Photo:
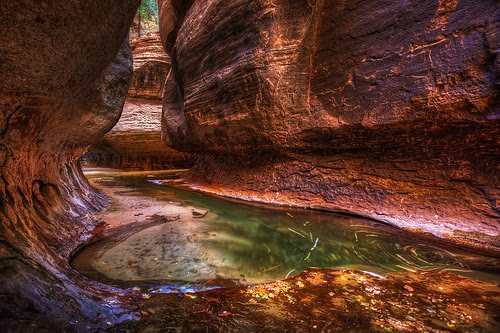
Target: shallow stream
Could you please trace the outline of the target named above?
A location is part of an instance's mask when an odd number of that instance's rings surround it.
[[[195,290],[220,286],[226,283],[247,284],[268,282],[298,275],[309,268],[356,269],[382,276],[390,272],[400,271],[431,270],[448,271],[482,280],[499,282],[498,257],[454,246],[444,241],[403,231],[376,221],[358,217],[317,211],[258,205],[223,199],[188,190],[178,180],[181,174],[176,171],[146,172],[128,172],[113,170],[87,170],[86,175],[93,184],[112,198],[113,202],[107,213],[116,220],[125,219],[132,223],[117,228],[117,231],[86,247],[71,262],[76,269],[93,278],[122,287],[144,284],[157,287],[156,292],[176,290],[180,285]]]

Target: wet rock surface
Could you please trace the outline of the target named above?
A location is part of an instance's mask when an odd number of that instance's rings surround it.
[[[320,213],[276,207],[269,221],[264,216],[243,214],[246,228],[254,220],[262,220],[265,227],[260,236],[247,242],[255,250],[243,253],[243,260],[249,264],[256,253],[262,269],[255,275],[249,274],[242,265],[235,272],[215,269],[230,265],[231,251],[245,251],[245,235],[232,244],[226,236],[225,250],[212,257],[210,266],[204,266],[210,246],[198,241],[207,236],[213,242],[217,233],[227,233],[222,224],[215,229],[209,227],[211,218],[226,211],[225,224],[232,229],[239,222],[233,217],[245,209],[236,209],[236,201],[229,202],[180,189],[169,188],[157,179],[180,177],[184,173],[166,172],[133,172],[93,170],[87,173],[91,182],[112,199],[114,205],[99,217],[108,223],[108,230],[96,236],[98,241],[84,248],[72,261],[73,267],[93,279],[126,289],[127,293],[119,300],[131,310],[141,314],[140,320],[112,327],[110,332],[204,332],[208,331],[241,332],[341,332],[345,331],[356,332],[495,332],[499,326],[498,310],[500,299],[497,275],[482,281],[453,274],[467,272],[470,264],[489,266],[488,271],[498,273],[498,258],[491,253],[473,254],[474,250],[452,246],[446,247],[434,238],[420,237],[416,247],[403,239],[393,238],[391,243],[403,251],[395,255],[401,259],[402,271],[378,270],[376,266],[391,254],[384,251],[383,238],[377,237],[377,231],[384,237],[399,230],[373,222],[373,229],[363,229],[364,222],[358,218],[348,222],[356,228],[349,231],[341,222],[334,227],[353,237],[351,244],[348,239],[332,235],[330,229],[309,229],[311,244],[304,228],[320,223]],[[299,239],[305,237],[308,249],[313,247],[307,256],[299,252],[298,261],[305,263],[323,253],[320,245],[330,237],[336,244],[326,254],[342,257],[345,250],[349,249],[362,256],[383,252],[371,265],[360,266],[362,271],[321,269],[292,270],[288,267],[280,274],[274,276],[271,272],[284,263],[280,258],[267,263],[267,257],[283,249],[275,246],[264,236],[272,233],[280,218],[292,222],[280,238],[295,237],[293,248],[299,249]],[[420,265],[444,256],[448,256],[460,264],[438,267]],[[406,253],[423,254],[422,248],[426,242],[433,250],[432,255],[423,255],[420,264],[412,265],[408,260],[412,260]],[[203,204],[210,208],[206,216],[200,219],[193,216],[194,212],[204,213]],[[325,224],[334,224],[339,215],[329,214]],[[371,249],[364,248],[364,236],[377,246]],[[267,250],[260,253],[255,247],[264,243]],[[208,268],[219,272],[215,275],[202,271]],[[251,204],[245,208],[252,211],[260,205]],[[246,229],[246,234],[254,234],[254,230]],[[242,228],[234,234],[242,236]]]
[[[0,14],[0,152],[0,326],[2,331],[44,331],[85,330],[88,325],[97,328],[107,326],[105,321],[116,322],[120,316],[118,312],[113,314],[113,298],[109,288],[99,285],[89,288],[89,283],[69,267],[68,258],[71,252],[87,233],[96,226],[92,216],[104,207],[107,200],[90,187],[78,166],[78,159],[88,145],[94,142],[111,129],[119,118],[130,80],[132,65],[127,35],[138,1],[23,1],[3,2]]]
[[[125,171],[105,169],[85,169],[86,175],[93,186],[104,193],[113,201],[109,209],[98,217],[110,228],[81,250],[71,261],[72,267],[94,280],[101,281],[114,286],[127,288],[132,283],[143,284],[150,280],[154,284],[180,283],[197,291],[199,284],[211,287],[235,283],[250,284],[264,283],[294,276],[310,268],[362,269],[381,274],[395,271],[421,269],[458,272],[472,278],[496,282],[500,257],[492,251],[481,251],[451,244],[422,233],[416,240],[413,235],[394,227],[358,217],[308,210],[244,203],[237,200],[229,200],[187,190],[181,180],[186,171]]]
[[[499,225],[497,160],[500,154],[497,91],[496,87],[498,39],[495,33],[495,1],[397,1],[390,4],[377,0],[349,2],[263,1],[171,1],[160,1],[160,32],[164,46],[172,61],[172,74],[167,80],[163,103],[163,131],[166,142],[172,147],[199,155],[190,179],[197,188],[239,198],[352,212],[401,226],[498,248]]]

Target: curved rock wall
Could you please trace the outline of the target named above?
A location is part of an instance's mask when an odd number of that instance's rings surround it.
[[[122,168],[144,170],[185,168],[192,166],[189,155],[167,147],[161,137],[161,121],[162,105],[161,100],[163,93],[164,84],[170,73],[170,59],[163,49],[159,34],[151,34],[145,37],[132,41],[133,65],[134,69],[127,99],[120,119],[116,126],[100,140],[90,147],[82,159],[86,166]]]
[[[500,196],[497,163],[500,153],[497,139],[500,133],[497,87],[498,75],[498,22],[495,18],[495,0],[468,1],[444,0],[394,1],[295,1],[285,0],[191,1],[183,2],[163,0],[160,4],[160,24],[163,43],[172,60],[172,74],[166,82],[163,111],[164,138],[173,148],[199,154],[198,163],[190,175],[201,189],[241,198],[353,212],[404,227],[421,230],[456,239],[498,245],[500,230],[498,202]]]
[[[89,148],[83,157],[83,165],[93,167],[104,167],[146,170],[157,170],[166,169],[187,168],[192,165],[189,155],[167,147],[161,137],[161,124],[162,102],[157,100],[140,98],[130,98],[126,100],[120,121],[100,140]]]
[[[114,320],[109,308],[104,306],[103,290],[96,286],[95,292],[85,291],[88,283],[69,267],[68,258],[72,250],[93,227],[92,213],[96,213],[106,202],[105,198],[94,191],[80,172],[77,161],[88,145],[96,141],[112,128],[119,118],[130,81],[132,67],[131,54],[127,39],[128,30],[139,1],[135,0],[85,1],[42,1],[22,0],[3,2],[0,14],[0,159],[0,326],[7,331],[23,329],[23,325],[32,329],[84,330],[90,322],[95,327]]]

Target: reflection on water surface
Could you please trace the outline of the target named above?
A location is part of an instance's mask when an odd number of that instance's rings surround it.
[[[160,210],[151,217],[138,215],[143,218],[157,219],[162,216],[161,208],[170,207],[171,213],[163,216],[176,216],[175,220],[164,223],[156,223],[147,228],[125,235],[114,235],[111,240],[96,243],[83,250],[73,263],[76,268],[82,271],[92,271],[114,281],[174,281],[202,282],[207,281],[236,280],[240,283],[254,283],[267,282],[297,275],[311,267],[332,268],[354,268],[380,275],[393,271],[413,271],[417,269],[447,270],[480,279],[498,281],[498,275],[491,272],[498,266],[498,257],[487,257],[467,251],[443,246],[441,241],[419,241],[418,235],[403,232],[395,228],[362,218],[316,211],[250,205],[221,199],[185,189],[173,182],[164,181],[178,178],[177,173],[172,171],[154,172],[122,172],[106,170],[97,172],[87,172],[87,177],[99,187],[113,191],[116,195],[128,198],[129,206],[112,205],[110,211],[118,212],[125,208],[124,213],[129,215],[134,212],[134,198],[151,200]]]

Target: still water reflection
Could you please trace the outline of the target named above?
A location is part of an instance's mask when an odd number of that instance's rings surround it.
[[[245,283],[267,282],[296,275],[311,267],[359,269],[380,275],[393,271],[425,269],[446,270],[484,280],[499,281],[499,275],[495,273],[498,257],[475,254],[467,250],[451,247],[438,240],[421,239],[416,235],[403,232],[395,228],[362,218],[316,211],[250,205],[221,199],[185,189],[175,183],[164,181],[177,178],[179,173],[173,171],[153,172],[125,172],[102,170],[87,173],[87,177],[99,187],[113,190],[120,195],[132,198],[149,198],[161,206],[175,206],[180,211],[178,220],[153,226],[126,236],[119,237],[103,246],[97,243],[88,247],[93,251],[87,253],[85,248],[74,262],[77,269],[86,265],[113,281],[183,281],[194,282],[227,279]],[[209,212],[199,219],[191,214],[193,209]]]

